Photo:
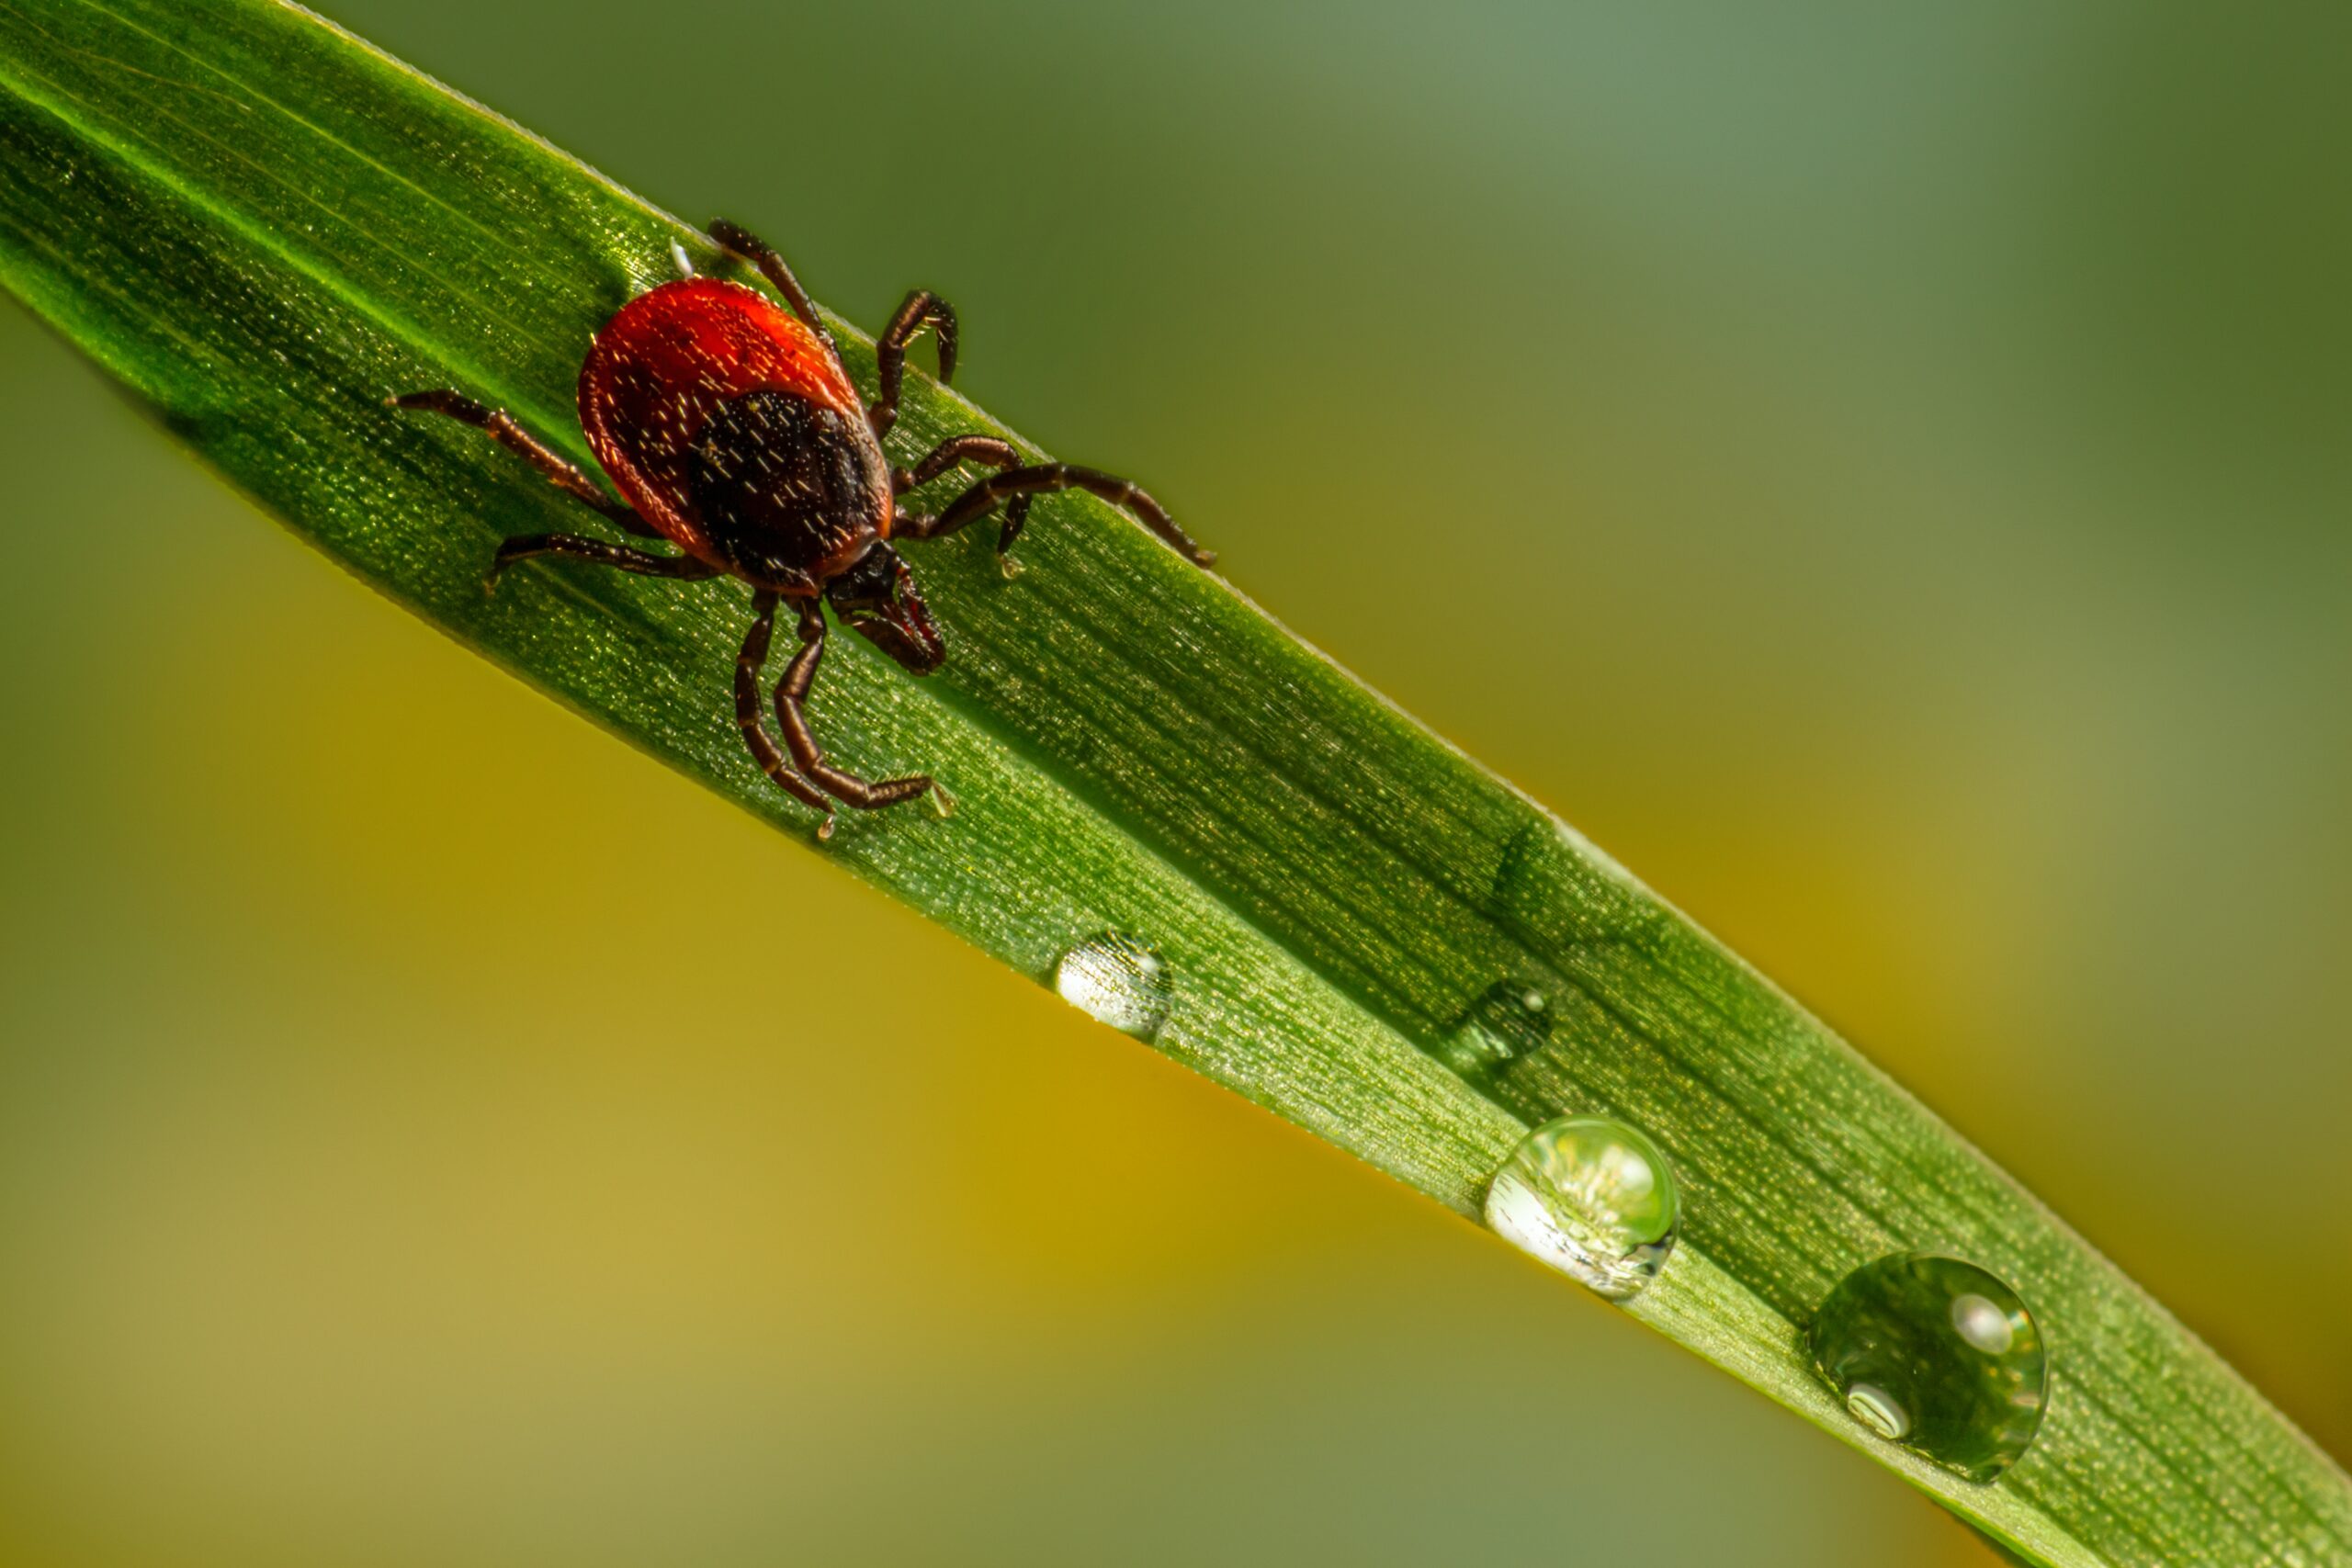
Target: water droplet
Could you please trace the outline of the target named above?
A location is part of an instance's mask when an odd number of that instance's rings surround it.
[[[1053,980],[1058,995],[1093,1018],[1138,1039],[1154,1040],[1169,1016],[1173,985],[1164,958],[1151,946],[1117,932],[1103,932],[1067,951],[1058,960]]]
[[[1974,1482],[1990,1482],[2026,1451],[2038,1429],[2046,1399],[2048,1362],[2039,1326],[2020,1297],[2001,1280],[1973,1263],[1933,1254],[1907,1254],[1886,1257],[1853,1271],[1830,1293],[1810,1326],[1809,1348],[1817,1371],[1866,1427]]]
[[[1545,1122],[1525,1137],[1491,1181],[1484,1208],[1488,1226],[1521,1249],[1613,1301],[1635,1295],[1658,1274],[1673,1247],[1679,1217],[1679,1199],[1668,1161],[1648,1136],[1623,1123],[1599,1116],[1569,1116]]]
[[[1492,985],[1474,1002],[1436,1053],[1453,1071],[1466,1077],[1487,1073],[1549,1043],[1553,1027],[1550,999],[1541,988],[1521,979],[1506,979]]]

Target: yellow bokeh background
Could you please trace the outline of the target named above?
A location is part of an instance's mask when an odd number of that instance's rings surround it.
[[[1473,9],[709,5],[663,17],[599,0],[343,0],[334,16],[691,217],[724,210],[784,243],[816,294],[870,327],[916,282],[958,303],[973,395],[1060,451],[1142,477],[1289,624],[1550,804],[1829,1018],[2214,1342],[2333,1453],[2352,1452],[2352,1164],[2343,956],[2352,941],[2352,295],[2342,17],[2308,9],[1950,7],[1936,13]],[[1442,1212],[1103,1029],[447,642],[255,515],[15,307],[0,308],[0,446],[16,540],[0,609],[0,1560],[53,1563],[600,1562],[1986,1562],[1983,1548],[1881,1471]],[[513,809],[564,781],[560,820]]]

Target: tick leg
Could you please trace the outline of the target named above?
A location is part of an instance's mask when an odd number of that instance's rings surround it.
[[[921,458],[913,469],[893,468],[891,478],[894,495],[922,487],[958,464],[968,461],[984,463],[999,469],[1013,468],[1022,461],[1020,453],[1008,442],[979,434],[966,434],[947,438]]]
[[[601,540],[564,534],[512,536],[500,545],[485,580],[485,589],[493,592],[499,577],[515,562],[540,555],[551,555],[589,561],[641,575],[684,581],[700,581],[720,574],[720,570],[691,556],[661,556]]]
[[[876,347],[879,396],[867,413],[876,438],[886,435],[897,419],[906,349],[926,326],[934,329],[937,338],[939,379],[944,385],[952,381],[958,344],[957,319],[952,307],[927,290],[911,290],[877,340]]]
[[[833,805],[824,793],[796,771],[763,726],[759,679],[768,658],[778,594],[763,589],[754,597],[755,618],[743,641],[736,665],[734,686],[737,718],[747,746],[762,771],[786,793],[826,816],[817,833],[820,839],[830,839],[833,827]]]
[[[519,456],[556,487],[592,508],[628,532],[643,537],[659,537],[658,531],[639,518],[633,509],[614,499],[578,468],[532,434],[503,409],[490,409],[449,388],[406,393],[388,400],[401,409],[437,412],[486,431],[495,441]]]
[[[875,809],[916,798],[933,789],[933,781],[928,775],[912,775],[871,783],[829,764],[808,725],[804,705],[822,657],[826,630],[821,608],[812,600],[801,608],[799,626],[801,646],[775,691],[775,706],[786,747],[800,771],[842,802],[858,809]]]
[[[761,240],[722,218],[710,222],[706,232],[725,251],[753,265],[785,297],[791,309],[820,339],[839,366],[841,357],[831,333],[819,316],[808,297],[780,254]]]
[[[1154,499],[1131,482],[1110,474],[1075,465],[1052,463],[1011,468],[978,480],[935,517],[911,516],[899,518],[894,528],[895,535],[916,539],[944,536],[989,513],[1001,502],[1011,501],[1005,527],[998,541],[1001,553],[1017,537],[1026,515],[1028,498],[1039,494],[1080,488],[1128,511],[1163,540],[1200,566],[1213,566],[1216,556],[1193,542]]]

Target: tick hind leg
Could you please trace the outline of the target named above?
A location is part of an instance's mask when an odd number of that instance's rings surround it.
[[[946,796],[928,775],[910,775],[871,783],[830,764],[808,721],[804,703],[822,659],[826,632],[822,610],[814,600],[801,608],[798,631],[802,643],[775,689],[773,701],[786,744],[800,772],[843,803],[858,809],[876,809],[934,793],[943,816],[949,808]],[[830,836],[830,819],[820,836]]]
[[[784,297],[794,312],[822,342],[839,366],[839,349],[806,292],[780,253],[742,228],[722,219],[711,221],[706,231],[725,252],[752,264]]]
[[[1001,554],[1018,537],[1026,520],[1029,504],[1035,495],[1075,489],[1086,491],[1129,512],[1165,542],[1201,567],[1213,566],[1216,558],[1192,539],[1156,500],[1127,479],[1078,465],[1051,463],[1011,468],[976,481],[935,517],[900,517],[893,531],[899,536],[917,539],[945,536],[989,514],[1000,502],[1010,502],[997,547]]]
[[[485,431],[492,438],[520,457],[558,489],[592,508],[626,531],[642,537],[659,537],[658,531],[641,519],[633,509],[610,496],[583,472],[535,436],[503,409],[491,409],[452,389],[436,389],[403,394],[387,400],[394,407],[439,413]]]
[[[516,562],[545,554],[589,561],[638,574],[681,581],[702,581],[719,574],[720,570],[688,555],[662,556],[589,537],[564,534],[510,536],[500,545],[484,580],[485,592],[494,592],[501,574]]]
[[[867,413],[876,439],[888,434],[897,419],[906,350],[926,326],[936,333],[940,382],[952,382],[958,347],[958,321],[952,306],[927,290],[911,290],[875,344],[879,396]]]

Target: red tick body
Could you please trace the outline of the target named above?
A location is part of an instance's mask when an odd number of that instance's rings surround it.
[[[680,547],[722,570],[738,570],[726,523],[705,513],[726,509],[718,452],[743,443],[714,440],[713,423],[760,393],[777,406],[804,404],[803,422],[850,450],[840,455],[865,493],[835,498],[833,508],[808,507],[802,560],[792,563],[817,583],[840,573],[876,538],[888,538],[892,508],[888,466],[855,389],[829,350],[806,325],[754,290],[722,279],[697,277],[665,284],[628,302],[596,336],[578,383],[578,412],[591,450],[638,513]],[[775,582],[787,596],[808,597],[815,588]]]
[[[789,314],[752,288],[693,275],[630,299],[595,337],[578,380],[578,414],[591,450],[623,497],[618,502],[509,416],[447,389],[397,396],[395,405],[440,412],[484,429],[560,488],[629,533],[672,542],[684,553],[670,557],[569,534],[510,537],[494,555],[489,580],[526,558],[560,555],[646,575],[692,581],[729,574],[752,585],[754,618],[736,663],[736,716],[754,761],[786,792],[827,814],[819,836],[831,835],[832,801],[872,809],[935,791],[927,775],[868,782],[831,764],[808,728],[804,704],[824,650],[825,606],[914,674],[928,674],[943,661],[946,648],[891,539],[943,537],[1007,503],[999,553],[1017,539],[1036,494],[1081,488],[1125,508],[1172,546],[1204,566],[1212,561],[1146,492],[1114,476],[1064,463],[1024,465],[1011,444],[981,434],[949,437],[907,468],[890,465],[881,444],[896,419],[906,347],[927,326],[937,333],[942,381],[953,377],[957,333],[953,310],[925,291],[911,292],[876,343],[877,400],[864,407],[829,333],[780,254],[723,221],[709,231],[724,250],[752,261],[787,300]],[[782,750],[762,720],[759,687],[777,605],[795,604],[801,646],[773,692]],[[937,513],[901,514],[897,500],[967,462],[993,468]]]

